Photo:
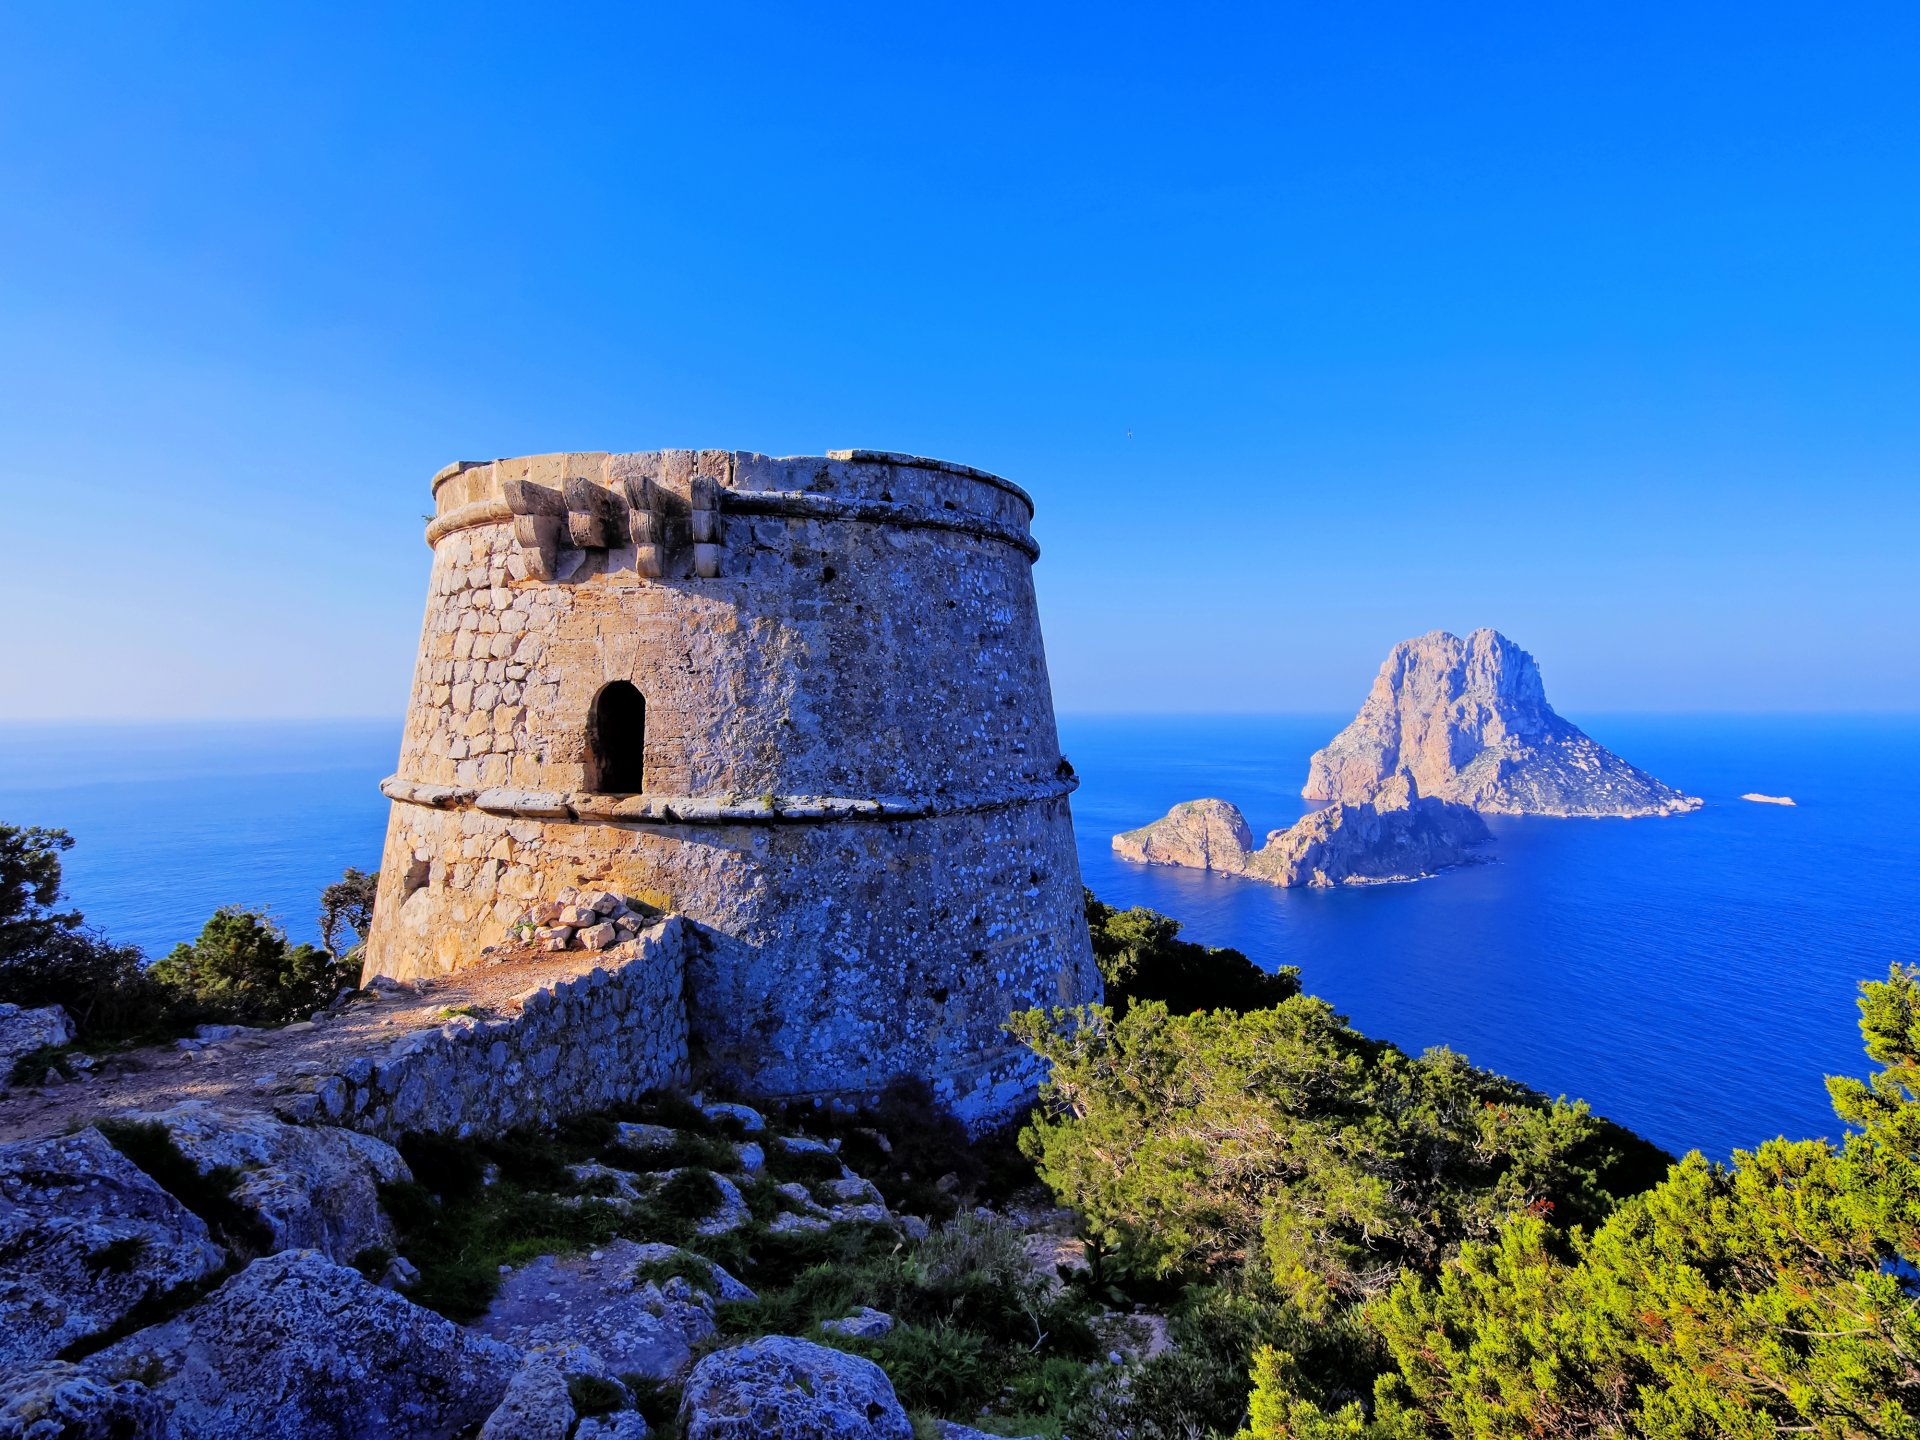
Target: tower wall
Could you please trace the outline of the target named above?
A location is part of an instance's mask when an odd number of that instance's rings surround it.
[[[369,955],[368,971],[407,978],[471,965],[535,902],[568,885],[616,890],[685,914],[703,929],[685,983],[691,1033],[706,1061],[773,1095],[862,1095],[903,1071],[925,1075],[966,1118],[991,1120],[1030,1094],[1035,1070],[998,1028],[1014,1009],[1097,998],[1067,799],[1073,783],[1059,752],[1032,585],[1031,501],[1016,487],[969,468],[865,451],[791,460],[715,450],[563,455],[450,467],[436,478],[432,583],[399,767],[383,788],[394,800]],[[642,790],[598,794],[588,719],[602,686],[632,683],[646,701]]]

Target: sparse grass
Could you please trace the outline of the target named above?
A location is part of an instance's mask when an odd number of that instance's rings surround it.
[[[693,1286],[712,1288],[714,1262],[687,1250],[676,1249],[673,1255],[656,1260],[645,1261],[635,1269],[634,1278],[639,1283],[665,1284],[671,1278],[684,1278]]]
[[[975,1332],[940,1322],[928,1327],[900,1323],[883,1337],[863,1339],[828,1333],[821,1337],[830,1346],[871,1359],[886,1372],[903,1407],[947,1416],[974,1415],[1000,1393],[1004,1371],[1000,1358],[993,1355],[985,1338]]]
[[[694,1167],[723,1172],[738,1169],[738,1158],[731,1144],[713,1135],[678,1130],[671,1142],[663,1147],[641,1151],[615,1144],[608,1145],[601,1153],[605,1163],[628,1169],[653,1170]]]
[[[738,1184],[752,1219],[729,1234],[700,1237],[692,1228],[719,1204],[716,1170],[737,1168],[725,1122],[710,1122],[682,1097],[659,1095],[616,1113],[618,1118],[670,1126],[678,1132],[674,1147],[636,1155],[615,1146],[615,1115],[580,1118],[550,1132],[521,1132],[483,1142],[409,1136],[401,1145],[418,1182],[382,1189],[404,1252],[423,1273],[411,1298],[456,1320],[481,1314],[498,1289],[500,1266],[587,1249],[618,1238],[673,1244],[678,1252],[636,1268],[636,1279],[661,1283],[676,1277],[709,1286],[717,1264],[755,1288],[757,1300],[717,1304],[718,1344],[765,1334],[811,1334],[883,1366],[908,1410],[1017,1434],[1058,1435],[1069,1417],[1079,1417],[1098,1347],[1085,1321],[1092,1304],[1075,1289],[1052,1298],[1027,1266],[1018,1230],[966,1217],[915,1245],[886,1225],[859,1223],[775,1234],[768,1222],[796,1204],[775,1188],[790,1180],[816,1185],[841,1177],[841,1156],[871,1151],[877,1164],[851,1163],[886,1189],[953,1201],[934,1184],[943,1174],[967,1177],[953,1189],[990,1188],[989,1169],[937,1122],[930,1103],[909,1090],[862,1116],[805,1115],[810,1129],[840,1134],[840,1155],[787,1150],[774,1134],[758,1136],[767,1156],[766,1172]],[[606,1187],[574,1179],[566,1167],[593,1159],[642,1172],[675,1171],[640,1201],[613,1204],[585,1192]],[[656,1434],[674,1434],[678,1387],[645,1385],[638,1376],[622,1377]],[[817,1325],[863,1305],[885,1310],[897,1320],[889,1335],[867,1340],[821,1333]],[[884,1118],[891,1155],[869,1134]]]
[[[117,1150],[206,1223],[213,1235],[232,1253],[245,1259],[266,1252],[272,1245],[272,1233],[256,1214],[234,1201],[232,1195],[241,1178],[239,1170],[220,1166],[203,1174],[180,1150],[162,1124],[109,1119],[98,1122],[97,1128]]]
[[[362,1249],[355,1254],[349,1264],[368,1281],[378,1283],[395,1257],[395,1252],[385,1247],[371,1246]]]
[[[569,1377],[567,1384],[569,1399],[576,1414],[585,1417],[608,1414],[629,1408],[629,1394],[621,1383],[595,1376],[578,1375]]]
[[[27,1087],[37,1087],[45,1084],[49,1076],[56,1073],[64,1080],[73,1080],[77,1073],[69,1058],[82,1048],[74,1044],[54,1046],[40,1046],[15,1058],[10,1075],[11,1085]]]
[[[634,1398],[634,1407],[647,1422],[651,1434],[659,1440],[673,1440],[678,1434],[677,1414],[681,1392],[681,1386],[637,1374],[623,1374],[620,1378]]]
[[[804,1183],[841,1178],[842,1163],[836,1154],[808,1150],[793,1151],[775,1142],[766,1146],[765,1174],[772,1180],[778,1182],[798,1181]]]

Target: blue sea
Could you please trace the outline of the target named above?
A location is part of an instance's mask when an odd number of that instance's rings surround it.
[[[1347,718],[1330,715],[1241,718],[1063,717],[1063,743],[1084,782],[1074,805],[1085,881],[1110,904],[1145,904],[1181,919],[1190,938],[1240,948],[1265,965],[1297,964],[1307,985],[1367,1031],[1415,1051],[1442,1044],[1549,1093],[1578,1096],[1676,1152],[1697,1146],[1716,1158],[1774,1135],[1834,1135],[1822,1075],[1864,1071],[1854,1004],[1858,983],[1920,953],[1920,718],[1583,717],[1596,739],[1709,804],[1694,816],[1640,820],[1494,820],[1494,862],[1403,885],[1312,892],[1117,861],[1110,836],[1158,817],[1177,801],[1211,795],[1235,801],[1258,834],[1298,818],[1307,759]],[[388,807],[374,786],[394,765],[400,726],[388,723],[0,726],[0,822],[65,826],[78,842],[66,857],[67,891],[93,924],[156,955],[190,937],[220,904],[267,907],[295,938],[315,938],[318,892],[347,866],[377,865]],[[1794,796],[1794,809],[1739,801],[1747,790]]]

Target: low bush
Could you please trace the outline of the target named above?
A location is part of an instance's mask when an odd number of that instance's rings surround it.
[[[1105,986],[1105,1003],[1119,1019],[1136,1001],[1159,1001],[1175,1016],[1219,1008],[1239,1013],[1275,1006],[1301,992],[1297,966],[1265,971],[1237,949],[1205,946],[1179,939],[1180,922],[1141,906],[1122,911],[1106,905],[1088,890],[1083,892],[1091,943]]]

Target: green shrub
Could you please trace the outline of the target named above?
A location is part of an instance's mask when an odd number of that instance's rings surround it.
[[[663,1284],[672,1278],[683,1278],[696,1287],[711,1287],[714,1283],[713,1262],[697,1254],[676,1248],[672,1255],[659,1259],[642,1262],[636,1269],[633,1278],[640,1283]]]
[[[866,1340],[827,1332],[820,1338],[831,1346],[872,1359],[885,1371],[903,1408],[945,1415],[973,1415],[1000,1393],[1004,1373],[995,1364],[986,1339],[972,1332],[945,1324],[930,1326],[898,1324],[884,1336]]]
[[[279,1023],[300,1017],[327,1004],[340,989],[356,985],[359,967],[308,944],[290,945],[282,929],[263,913],[229,905],[216,912],[193,943],[179,945],[151,968],[153,977],[212,1014],[262,1023]]]
[[[1140,1002],[1118,1019],[1102,1006],[1017,1016],[1010,1028],[1051,1064],[1041,1106],[1021,1141],[1054,1191],[1085,1216],[1094,1234],[1154,1272],[1195,1276],[1255,1254],[1285,1293],[1312,1313],[1371,1294],[1401,1266],[1430,1270],[1466,1240],[1487,1237],[1511,1214],[1548,1209],[1562,1225],[1603,1217],[1647,1169],[1637,1155],[1624,1157],[1608,1142],[1628,1133],[1440,1050],[1416,1059],[1355,1032],[1321,1000],[1297,995],[1276,1007],[1239,1014],[1219,1009],[1175,1017],[1158,1001]]]
[[[58,911],[62,880],[61,855],[75,843],[65,830],[0,825],[0,1001],[30,1008],[59,1004],[73,1021],[82,1042],[106,1042],[148,1035],[163,1036],[177,1030],[173,992],[150,977],[138,948],[114,945],[86,927],[79,911]],[[47,1056],[28,1064],[23,1073],[34,1083],[45,1077]]]
[[[628,1408],[629,1392],[618,1382],[590,1375],[576,1375],[568,1378],[567,1385],[569,1399],[576,1414],[585,1417],[608,1414]]]
[[[1181,923],[1142,906],[1120,911],[1101,902],[1088,890],[1083,892],[1086,916],[1095,957],[1105,983],[1105,1002],[1118,1019],[1137,1001],[1158,1000],[1177,1016],[1200,1010],[1226,1009],[1239,1013],[1275,1006],[1301,992],[1297,966],[1266,972],[1237,949],[1205,946],[1178,939]]]

